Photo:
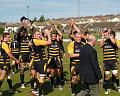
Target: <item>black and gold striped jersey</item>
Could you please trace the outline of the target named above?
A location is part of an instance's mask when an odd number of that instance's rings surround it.
[[[80,55],[80,51],[81,47],[83,47],[85,44],[81,42],[79,43],[74,41],[72,42],[68,45],[68,53],[71,54],[79,53]],[[75,58],[70,58],[70,63],[73,64],[80,64],[80,57],[73,57]]]
[[[60,45],[59,41],[56,40],[51,42],[53,43],[49,45],[47,49],[48,51],[48,57],[59,57],[60,55]]]
[[[29,41],[29,39],[27,39],[23,40],[25,39],[21,40],[20,45],[20,53],[26,53],[30,52]]]
[[[8,53],[10,53],[11,52],[9,46],[9,44],[8,43],[3,41],[1,45],[0,52],[1,53],[0,56],[0,64],[10,64],[10,56],[9,58]]]
[[[110,39],[107,39],[105,42],[104,46],[103,44],[103,58],[104,56],[103,60],[105,61],[112,60],[117,61],[116,52],[117,46],[115,44],[114,45]]]
[[[11,45],[10,43],[11,52],[14,54],[19,54],[20,50],[20,42],[19,42],[16,40],[12,40]]]

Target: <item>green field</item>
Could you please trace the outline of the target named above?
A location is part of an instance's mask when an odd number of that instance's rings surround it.
[[[6,82],[6,80],[4,80],[4,82],[1,89],[2,89],[3,93],[4,93],[3,96],[31,96],[30,85],[30,78],[29,71],[26,71],[25,74],[25,80],[26,88],[25,89],[21,89],[20,86],[20,84],[19,73],[17,73],[12,77],[13,83],[14,88],[20,92],[16,94],[17,93],[12,93],[7,90],[9,90],[8,86]],[[67,81],[63,88],[63,91],[61,91],[57,88],[54,89],[54,92],[53,90],[49,90],[49,88],[46,88],[45,92],[46,96],[71,96],[71,92],[69,86],[70,86],[69,83],[69,76],[70,78],[69,69],[69,58],[64,58],[63,60],[64,66],[64,70],[67,74],[68,73],[66,77]],[[98,43],[95,47],[98,53],[99,63],[103,68],[102,59],[102,50],[98,45]],[[120,92],[119,94],[116,90],[112,89],[110,94],[106,96],[120,96]],[[105,96],[104,94],[104,90],[100,85],[100,96]],[[64,43],[65,49],[67,53],[66,47],[67,48],[68,43]],[[120,67],[119,70],[120,72]],[[78,89],[79,91],[79,88]]]

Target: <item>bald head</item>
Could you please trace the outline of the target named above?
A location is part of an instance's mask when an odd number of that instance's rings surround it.
[[[90,45],[94,46],[96,43],[96,37],[93,35],[89,35],[88,40],[87,40]]]

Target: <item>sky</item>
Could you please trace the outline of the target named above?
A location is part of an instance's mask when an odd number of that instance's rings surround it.
[[[28,8],[27,6],[29,6],[29,18],[32,19],[35,17],[37,17],[37,19],[39,19],[41,15],[45,15],[43,16],[47,19],[58,18],[62,18],[83,16],[91,16],[100,15],[115,14],[119,14],[120,12],[120,0],[7,0],[0,0],[0,22],[15,22],[19,21],[19,20],[22,16],[26,16],[27,18],[28,10],[27,12]],[[79,5],[79,15],[78,13],[78,4]],[[78,3],[78,1],[79,1],[79,4]]]

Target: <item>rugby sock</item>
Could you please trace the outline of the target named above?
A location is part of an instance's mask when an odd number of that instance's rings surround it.
[[[46,75],[49,79],[49,74],[51,73],[47,72]]]
[[[57,77],[58,83],[60,86],[61,84],[61,76],[59,76]]]
[[[20,79],[22,84],[24,84],[24,74],[20,74]]]
[[[1,88],[3,81],[4,80],[0,80],[0,88]]]
[[[62,71],[61,73],[61,79],[63,82],[64,79],[64,75]]]
[[[51,85],[54,86],[54,77],[50,77]]]
[[[34,89],[35,78],[31,78],[31,89]]]
[[[39,86],[39,95],[42,95],[42,83],[40,83]]]
[[[104,88],[105,86],[105,90],[106,90],[110,88],[110,80],[104,80],[105,84]]]
[[[64,79],[63,67],[62,65],[61,71],[61,75],[60,73],[61,77],[62,82]]]
[[[12,69],[14,73],[15,71],[15,65],[12,65]]]
[[[7,83],[8,83],[10,89],[14,88],[12,86],[12,80],[11,79],[7,79]]]
[[[75,93],[75,85],[77,85],[72,82],[71,83],[71,89],[72,93]]]
[[[35,88],[36,92],[39,86],[39,82],[37,78],[35,78],[36,85]]]
[[[115,79],[115,84],[116,82],[118,88],[119,85],[119,79]]]
[[[15,64],[16,68],[17,71],[18,69],[18,64]]]
[[[116,82],[115,81],[115,77],[112,73],[112,83]]]
[[[43,93],[43,83],[41,83],[38,81],[37,80],[37,84],[39,87],[39,95],[41,96]]]

